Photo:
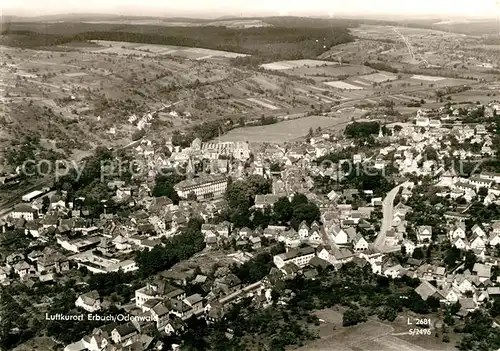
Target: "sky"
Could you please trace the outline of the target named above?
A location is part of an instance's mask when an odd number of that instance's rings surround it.
[[[0,0],[0,7],[5,15],[19,15],[28,16],[73,13],[95,13],[133,15],[174,16],[207,13],[207,17],[227,15],[249,16],[256,15],[313,15],[324,16],[397,14],[426,15],[481,17],[487,17],[496,18],[500,13],[500,0]]]

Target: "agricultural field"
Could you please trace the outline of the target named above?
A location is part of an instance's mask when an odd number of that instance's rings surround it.
[[[477,77],[477,73],[491,73],[492,69],[500,66],[500,57],[496,54],[499,46],[478,42],[478,38],[468,36],[461,34],[440,31],[438,25],[433,29],[372,25],[364,24],[357,27],[351,28],[351,33],[357,37],[356,41],[342,44],[334,47],[318,57],[322,59],[354,63],[375,62],[390,66],[395,70],[408,73],[412,71],[421,75],[454,77],[461,78]],[[412,56],[404,40],[408,40],[412,47],[413,52]]]
[[[428,82],[435,82],[440,81],[445,79],[447,78],[434,76],[415,75],[414,75],[409,78],[411,79],[420,80]]]
[[[188,27],[211,26],[224,26],[228,28],[244,28],[267,27],[271,26],[270,24],[266,23],[259,19],[237,20],[228,20],[214,21],[202,20],[188,21],[190,20],[182,21],[177,21],[161,19],[149,19],[139,20],[135,19],[127,20],[114,20],[110,19],[108,20],[88,20],[82,21],[82,23],[95,24],[107,24],[130,25],[152,25],[170,27]]]
[[[367,75],[361,76],[358,78],[368,81],[372,83],[380,83],[397,80],[398,76],[394,74],[387,72],[380,72],[371,74]]]
[[[354,85],[343,81],[332,81],[330,82],[324,82],[324,84],[325,84],[332,87],[343,90],[361,90],[365,89],[361,86]]]
[[[115,146],[128,144],[138,125],[130,119],[135,115],[136,121],[149,112],[159,112],[150,123],[151,137],[164,137],[174,129],[183,129],[206,120],[228,117],[236,120],[258,118],[263,114],[282,115],[303,112],[313,105],[335,102],[341,98],[326,89],[315,87],[311,82],[298,77],[290,77],[244,68],[232,67],[228,62],[204,59],[221,52],[206,49],[182,48],[182,52],[191,58],[164,54],[176,48],[128,42],[125,50],[119,44],[106,48],[94,42],[80,45],[67,45],[59,51],[38,50],[3,47],[0,54],[2,81],[0,85],[5,112],[2,116],[2,125],[0,147],[7,147],[16,140],[22,140],[25,135],[38,135],[66,157],[71,157],[91,150],[98,146]],[[109,50],[124,50],[122,55]],[[312,94],[303,94],[301,90],[312,91]],[[171,115],[169,110],[174,110],[177,114]]]
[[[89,42],[91,42],[100,46],[101,48],[90,49],[91,52],[120,55],[138,55],[150,57],[156,57],[166,55],[177,56],[195,60],[203,60],[215,57],[222,57],[229,58],[244,57],[249,55],[244,54],[222,51],[200,48],[194,48],[177,46],[161,45],[135,43],[97,40],[94,40]]]
[[[376,73],[376,70],[362,65],[340,64],[332,65],[313,67],[304,67],[296,68],[284,71],[287,75],[291,76],[295,76],[305,78],[312,79],[317,82],[328,80],[343,78],[347,77],[365,75],[369,74]]]

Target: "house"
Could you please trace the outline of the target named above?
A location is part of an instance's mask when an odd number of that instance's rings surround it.
[[[176,316],[185,320],[192,316],[193,314],[192,308],[185,302],[183,300],[171,299],[167,302],[167,306],[170,310],[170,313],[175,315]]]
[[[167,307],[162,303],[160,302],[155,305],[149,312],[150,313],[152,318],[156,323],[157,329],[160,330],[164,329],[169,320],[169,311]]]
[[[165,328],[165,332],[167,335],[178,334],[184,330],[186,326],[184,321],[181,319],[175,316],[171,317],[170,317],[166,323]]]
[[[393,266],[389,267],[384,270],[384,275],[393,279],[395,279],[401,276],[402,276],[403,269],[404,270],[402,266],[398,264],[398,265]]]
[[[482,250],[486,247],[486,243],[484,239],[481,236],[475,235],[470,239],[470,245],[471,249],[476,250]]]
[[[460,250],[467,250],[470,246],[467,240],[460,237],[457,237],[451,241],[452,245],[453,246]]]
[[[438,298],[440,300],[444,298],[444,296],[438,291],[436,287],[434,287],[431,283],[427,281],[423,281],[415,290],[415,291],[424,301],[428,299],[430,297]]]
[[[417,238],[419,242],[430,242],[432,239],[432,227],[430,226],[421,226],[417,227]]]
[[[484,230],[480,225],[476,224],[472,227],[472,229],[471,230],[473,234],[482,237],[483,239],[487,236],[485,231]]]
[[[22,278],[23,277],[29,273],[33,271],[33,267],[26,262],[25,261],[21,261],[13,265],[13,267],[14,273],[18,275],[18,276]]]
[[[491,265],[479,263],[475,263],[472,270],[478,278],[480,282],[483,282],[491,278],[491,270],[492,266]]]
[[[259,237],[253,236],[249,238],[250,244],[252,245],[252,249],[255,250],[261,248],[261,238]]]
[[[119,344],[125,343],[125,342],[138,334],[136,327],[131,323],[127,323],[129,324],[124,324],[117,327],[111,332],[111,337],[114,343]]]
[[[346,232],[343,229],[336,225],[335,225],[331,227],[330,232],[330,233],[333,237],[334,242],[338,245],[344,245],[348,243],[348,236]]]
[[[308,242],[313,245],[318,245],[322,243],[323,239],[324,229],[322,228],[318,229],[311,229],[311,230],[309,234]]]
[[[369,245],[365,238],[359,233],[357,233],[352,243],[353,243],[353,247],[355,251],[363,251],[368,250],[369,246]]]
[[[457,275],[452,282],[452,285],[458,289],[462,294],[466,293],[468,291],[472,291],[474,290],[474,286],[473,284],[477,278],[475,278],[472,276],[466,276],[462,274],[461,275]]]
[[[75,306],[83,309],[89,312],[95,312],[101,310],[101,306],[99,293],[95,290],[79,296],[75,303]]]
[[[205,317],[206,321],[207,319],[207,323],[212,323],[221,320],[224,315],[224,307],[219,301],[215,300],[210,302],[204,307]]]
[[[299,226],[298,233],[301,240],[304,240],[308,238],[309,234],[309,227],[306,222],[307,221],[302,221]]]
[[[460,291],[457,288],[453,287],[449,287],[440,292],[443,296],[445,301],[444,302],[448,304],[453,304],[457,302],[461,296],[461,295]]]
[[[274,204],[279,198],[279,196],[271,194],[267,194],[265,195],[255,195],[255,208],[259,209],[263,209],[267,207],[272,207]]]
[[[194,314],[196,314],[202,311],[203,311],[203,297],[199,294],[194,294],[187,297],[183,300],[188,306],[190,306],[193,311]]]
[[[500,245],[500,234],[493,232],[492,232],[488,239],[488,242],[491,247],[496,247],[499,243]]]
[[[452,228],[450,230],[448,234],[449,240],[452,241],[456,239],[456,238],[460,238],[465,239],[466,237],[466,228],[465,223],[461,222],[457,222],[459,223],[454,224]]]

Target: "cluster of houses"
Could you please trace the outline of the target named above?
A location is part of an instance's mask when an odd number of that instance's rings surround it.
[[[433,119],[420,110],[414,124],[388,125],[389,135],[384,136],[381,130],[377,138],[389,142],[373,156],[358,153],[327,168],[313,163],[317,158],[352,145],[349,140],[338,140],[326,133],[311,137],[308,141],[285,147],[269,144],[254,147],[245,142],[204,143],[198,138],[186,149],[166,143],[171,154],[167,156],[148,140],[138,141],[131,149],[147,168],[140,185],[129,185],[120,180],[110,180],[107,184],[115,202],[129,207],[130,213],[125,217],[105,212],[95,219],[83,198],[67,198],[67,194],[43,191],[27,198],[0,221],[0,230],[22,232],[33,240],[33,249],[26,255],[15,253],[0,261],[0,283],[7,284],[17,280],[29,286],[36,283],[57,280],[56,273],[64,273],[75,267],[96,273],[131,272],[138,269],[134,257],[136,251],[152,249],[162,243],[162,239],[177,235],[193,216],[201,216],[206,222],[201,228],[207,251],[227,248],[227,243],[234,241],[236,251],[259,251],[267,241],[283,242],[286,252],[273,256],[274,267],[262,281],[246,286],[231,272],[212,279],[192,271],[164,271],[136,291],[132,303],[123,307],[129,315],[137,317],[132,322],[104,325],[65,349],[70,351],[114,349],[124,350],[160,347],[154,338],[147,336],[148,331],[155,330],[169,334],[176,333],[185,328],[185,320],[194,315],[205,318],[209,322],[220,319],[232,304],[249,295],[259,307],[270,304],[272,285],[281,279],[290,279],[299,274],[314,280],[321,269],[331,266],[337,268],[348,262],[370,267],[374,273],[393,278],[408,276],[422,280],[417,292],[423,299],[433,296],[446,303],[460,302],[465,311],[473,310],[500,291],[490,272],[497,263],[486,248],[500,244],[500,223],[486,223],[467,230],[464,222],[467,217],[464,213],[446,212],[445,219],[449,224],[448,241],[462,251],[472,250],[479,260],[472,270],[460,274],[411,258],[403,266],[389,255],[379,252],[373,242],[379,229],[375,224],[381,220],[390,223],[384,235],[383,247],[403,248],[408,256],[433,241],[433,227],[424,225],[416,227],[416,242],[407,238],[408,215],[413,209],[403,203],[412,196],[413,183],[407,182],[400,192],[400,202],[393,206],[389,216],[382,209],[383,201],[370,190],[349,189],[333,190],[325,195],[314,193],[314,176],[329,176],[339,181],[345,175],[341,170],[343,161],[384,170],[390,163],[403,175],[428,175],[434,177],[441,190],[437,195],[471,202],[481,192],[485,205],[498,202],[500,175],[485,172],[466,178],[444,169],[439,162],[445,157],[479,157],[493,155],[492,139],[483,127],[455,123],[450,118]],[[321,221],[303,222],[295,229],[284,226],[269,226],[265,228],[234,228],[230,222],[206,224],[221,211],[229,179],[241,179],[254,174],[272,178],[272,189],[269,194],[255,195],[254,208],[261,211],[272,207],[280,197],[302,193],[321,210]],[[173,187],[181,199],[177,205],[168,197],[153,197],[151,191],[158,168],[180,167],[186,167],[187,178]],[[108,298],[93,290],[78,297],[74,307],[93,313],[106,311],[113,304]],[[453,137],[459,143],[478,144],[476,149],[451,149]],[[198,285],[204,293],[186,294],[188,284]],[[196,168],[208,159],[210,171],[197,174]],[[425,159],[430,147],[436,151],[437,159]]]

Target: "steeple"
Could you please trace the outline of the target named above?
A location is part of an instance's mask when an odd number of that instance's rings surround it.
[[[193,162],[191,156],[190,156],[188,160],[188,163],[186,169],[186,174],[188,179],[192,179],[193,176],[195,172],[195,168],[193,164]]]

